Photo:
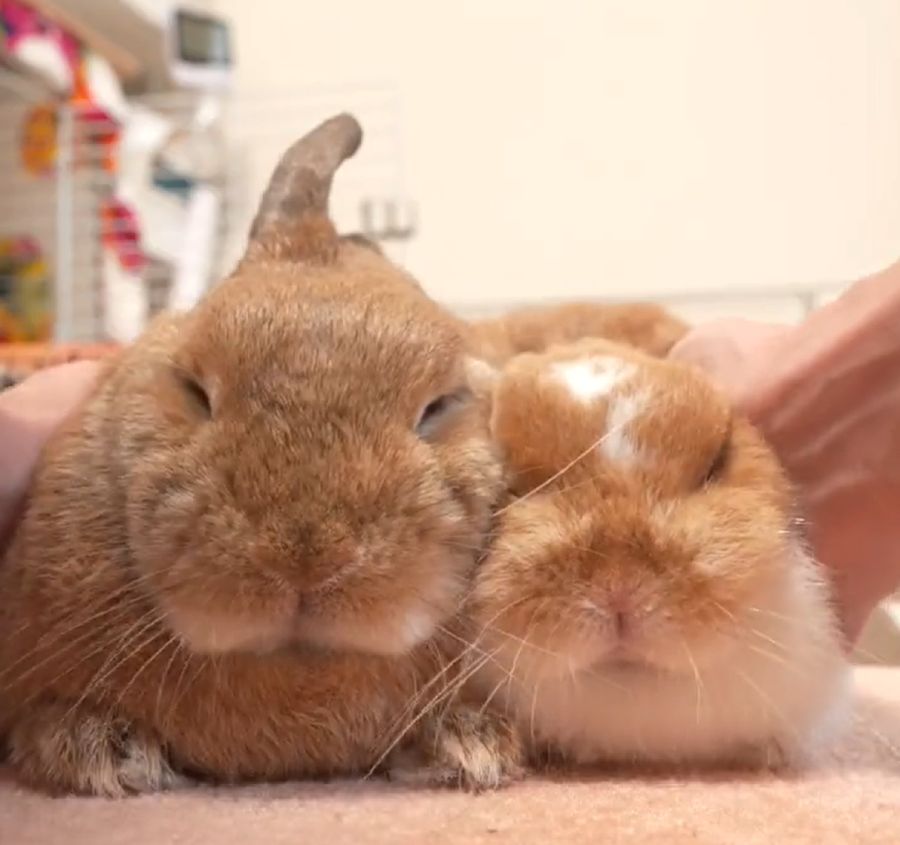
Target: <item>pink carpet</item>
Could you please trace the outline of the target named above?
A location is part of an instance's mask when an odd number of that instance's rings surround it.
[[[185,845],[267,845],[321,843],[325,845],[438,845],[442,843],[548,845],[552,843],[728,843],[900,844],[900,669],[864,668],[857,671],[858,700],[856,726],[829,764],[794,778],[759,775],[706,778],[632,778],[589,775],[559,779],[534,778],[494,794],[473,796],[444,792],[414,792],[384,783],[293,784],[232,789],[206,789],[114,802],[97,799],[46,799],[18,788],[9,777],[0,777],[0,842],[4,845]]]

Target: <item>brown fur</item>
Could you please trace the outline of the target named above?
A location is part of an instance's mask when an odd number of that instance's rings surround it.
[[[733,416],[727,403],[699,374],[681,365],[652,358],[636,350],[603,341],[589,340],[512,360],[497,383],[492,428],[509,467],[511,500],[500,512],[493,549],[477,576],[472,606],[475,619],[529,641],[536,648],[562,653],[579,638],[584,614],[579,603],[593,596],[602,610],[608,597],[625,596],[637,612],[658,613],[660,629],[673,630],[672,637],[647,646],[646,658],[656,665],[686,671],[682,636],[698,656],[717,647],[716,630],[727,613],[740,614],[771,567],[781,565],[792,506],[791,490],[774,456],[748,422]],[[555,363],[588,359],[594,356],[610,356],[637,364],[636,375],[626,384],[588,405],[574,398],[551,373]],[[607,417],[611,401],[634,391],[648,397],[646,409],[626,429],[641,457],[628,467],[607,457],[598,446],[609,427]],[[696,565],[698,558],[717,562],[714,572]]]
[[[226,780],[277,778],[366,771],[431,698],[416,693],[460,651],[455,639],[432,636],[452,619],[484,539],[502,478],[477,397],[464,401],[424,438],[413,431],[418,415],[429,401],[467,385],[464,327],[425,296],[415,281],[366,245],[338,238],[324,211],[331,171],[353,148],[355,123],[344,117],[329,122],[288,152],[263,200],[246,256],[236,271],[186,316],[160,318],[134,346],[113,360],[85,409],[47,447],[0,577],[0,727],[20,775],[39,788],[110,795],[164,788],[178,782],[175,769]],[[471,721],[450,721],[461,770],[467,766]],[[459,778],[470,785],[479,774],[465,771]],[[489,716],[478,729],[499,730]],[[448,755],[437,761],[445,778]],[[423,719],[421,735],[434,735]]]
[[[525,308],[500,317],[473,322],[470,329],[471,342],[478,355],[496,366],[521,353],[541,352],[552,346],[587,338],[599,338],[622,343],[663,358],[688,329],[685,323],[659,306],[645,303],[605,304],[575,302],[555,306]]]
[[[548,754],[577,763],[803,765],[812,761],[844,723],[848,672],[823,572],[807,552],[793,519],[793,495],[775,456],[748,422],[735,414],[701,373],[614,343],[588,340],[513,359],[496,380],[492,428],[510,470],[510,501],[496,513],[493,547],[477,571],[468,606],[479,647],[491,659],[475,664],[472,691],[514,717],[534,758]]]

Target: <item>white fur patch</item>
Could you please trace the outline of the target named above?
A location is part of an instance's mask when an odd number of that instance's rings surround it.
[[[399,638],[407,649],[412,648],[429,638],[434,631],[436,621],[433,613],[423,607],[410,609],[403,617],[399,634]]]
[[[554,376],[565,385],[573,397],[582,402],[588,404],[601,397],[609,395],[614,388],[632,376],[637,371],[633,364],[613,357],[599,356],[591,358],[555,364],[552,369]]]
[[[628,435],[627,428],[646,408],[649,399],[644,393],[634,393],[617,397],[610,404],[607,414],[607,430],[599,445],[602,453],[612,461],[627,466],[633,464],[639,457],[637,447]]]

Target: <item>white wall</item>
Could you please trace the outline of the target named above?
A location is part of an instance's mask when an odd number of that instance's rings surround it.
[[[409,265],[438,297],[460,302],[606,293],[643,295],[674,290],[837,282],[883,265],[900,253],[900,2],[893,0],[457,0],[451,4],[414,0],[332,0],[328,4],[287,0],[214,0],[235,24],[241,87],[244,91],[379,81],[397,82],[404,102],[408,184],[421,209],[422,233],[406,254]]]

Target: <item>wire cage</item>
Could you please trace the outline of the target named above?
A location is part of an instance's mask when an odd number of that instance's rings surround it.
[[[357,155],[342,167],[332,196],[332,214],[341,230],[361,232],[379,241],[391,257],[402,260],[405,244],[416,234],[416,210],[405,193],[398,96],[390,87],[243,95],[220,98],[178,92],[130,98],[126,120],[116,121],[85,106],[48,100],[40,87],[17,82],[0,88],[0,261],[0,291],[7,321],[0,323],[0,356],[37,366],[49,348],[104,350],[109,343],[128,343],[159,310],[189,308],[215,281],[228,273],[243,250],[256,203],[279,157],[294,140],[334,113],[349,109],[361,120],[367,139]]]

